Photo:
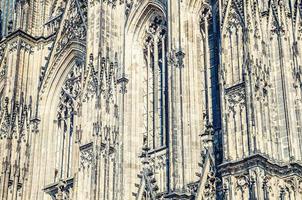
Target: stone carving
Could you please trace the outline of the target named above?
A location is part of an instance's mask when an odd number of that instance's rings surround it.
[[[150,156],[148,152],[151,149],[146,146],[143,147],[141,158],[142,158],[142,160],[143,168],[141,172],[138,176],[141,180],[142,179],[141,183],[144,182],[145,182],[144,186],[145,188],[139,188],[144,185],[138,185],[139,189],[144,189],[143,196],[149,196],[151,200],[152,199],[160,199],[162,195],[163,194],[159,193],[159,189],[156,178],[155,179],[154,169],[151,164],[150,161]],[[138,198],[137,194],[135,193],[134,195]]]
[[[298,191],[301,195],[302,193],[302,180],[300,180],[302,179],[298,180]]]
[[[239,84],[227,89],[226,92],[226,98],[228,105],[228,109],[233,112],[235,112],[235,107],[238,106],[241,108],[245,106],[245,93],[244,84]]]
[[[246,190],[248,188],[249,184],[249,180],[248,176],[241,176],[237,177],[237,188],[241,190],[242,191]]]
[[[215,199],[216,195],[216,185],[218,180],[219,182],[219,180],[215,175],[214,171],[212,170],[208,173],[207,179],[204,190],[204,195],[205,199]]]
[[[68,179],[61,179],[57,182],[56,183],[46,187],[43,190],[50,195],[53,199],[58,200],[71,200],[72,198],[72,190],[74,182],[72,177]]]
[[[95,161],[93,150],[93,146],[92,143],[90,143],[85,145],[84,145],[80,147],[80,164],[81,168],[85,169],[88,168],[89,168],[94,165]]]
[[[21,98],[21,101],[15,101],[12,107],[9,106],[10,101],[8,97],[7,96],[1,106],[0,119],[1,126],[0,131],[0,139],[10,138],[10,139],[14,138],[15,139],[19,142],[23,141],[24,142],[27,140],[26,135],[29,131],[30,122],[29,121],[29,108],[32,106],[25,103],[23,98]]]
[[[4,62],[1,69],[0,70],[0,80],[6,77],[7,71],[8,66],[7,66],[6,62]],[[0,62],[1,64],[1,60]]]
[[[82,84],[82,76],[83,66],[81,61],[76,61],[76,62],[72,69],[69,73],[63,87],[62,88],[60,95],[60,102],[58,106],[58,110],[57,117],[60,126],[61,119],[62,120],[64,120],[69,116],[75,113],[77,108],[78,102],[78,98],[80,94],[82,87],[81,82]]]
[[[0,134],[1,132],[0,138],[2,139],[7,137],[8,135],[9,130],[10,126],[10,114],[8,109],[9,101],[8,97],[6,97],[4,103],[5,104],[1,106],[1,119],[0,117],[1,121],[1,127]]]
[[[6,44],[6,43],[4,43],[0,45],[0,65],[2,62],[5,54]]]
[[[60,37],[58,41],[57,40],[56,53],[57,54],[63,50],[71,41],[76,41],[85,42],[86,34],[85,19],[82,18],[81,12],[77,5],[76,0],[72,0],[72,1],[71,5],[67,14],[68,17],[64,19],[63,24],[63,29]],[[85,5],[83,2],[83,7],[85,7]]]
[[[17,50],[18,48],[26,50],[24,51],[26,52],[33,53],[33,46],[25,41],[23,40],[17,40],[10,44],[9,52],[12,52]]]

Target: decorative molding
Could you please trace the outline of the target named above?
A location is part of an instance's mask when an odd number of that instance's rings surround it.
[[[24,40],[20,39],[17,40],[9,44],[9,52],[12,53],[14,51],[18,50],[18,47],[21,51],[22,49],[25,50],[25,52],[29,52],[30,54],[33,53],[33,47],[34,49],[33,45],[30,44]]]
[[[92,166],[94,166],[95,162],[93,146],[93,143],[90,143],[80,146],[80,169],[84,169],[89,168]]]
[[[236,112],[235,107],[238,106],[241,108],[245,106],[245,100],[246,96],[245,91],[245,84],[244,82],[235,85],[229,88],[225,89],[225,97],[227,102],[228,110],[234,112]]]
[[[281,176],[285,176],[296,175],[300,176],[302,173],[302,165],[301,165],[297,163],[292,163],[286,164],[282,163],[274,162],[270,160],[264,156],[259,154],[255,154],[255,155],[250,156],[236,162],[225,162],[218,166],[218,170],[222,175],[226,175],[233,174],[241,173],[248,168],[259,167],[264,169],[268,172],[267,173],[276,175]]]
[[[0,64],[1,64],[4,58],[5,54],[5,52],[7,44],[6,43],[2,43],[1,45],[0,43]]]
[[[72,189],[74,185],[74,179],[72,178],[68,178],[66,179],[62,179],[57,182],[52,184],[45,187],[44,187],[43,191],[48,194],[54,199],[59,200],[71,199],[71,195]]]
[[[57,41],[55,48],[55,55],[59,54],[71,41],[79,41],[85,43],[86,35],[86,31],[85,22],[82,17],[76,2],[78,0],[72,0],[71,5],[68,11],[64,16],[68,16],[62,20],[64,20],[62,25],[63,27],[60,37]]]

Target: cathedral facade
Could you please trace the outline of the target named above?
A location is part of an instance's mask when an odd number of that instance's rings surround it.
[[[91,0],[0,0],[0,200],[215,200],[302,200],[302,0]]]

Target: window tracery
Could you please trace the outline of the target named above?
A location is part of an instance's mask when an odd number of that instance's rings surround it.
[[[232,13],[225,35],[224,34],[226,53],[225,58],[227,59],[223,62],[225,62],[226,77],[226,85],[230,87],[231,86],[241,82],[243,77],[242,72],[243,67],[244,59],[243,45],[244,35],[242,26],[239,15],[235,13]]]
[[[149,22],[146,26],[144,41],[145,48],[144,53],[146,64],[146,72],[147,76],[146,85],[146,111],[147,112],[146,117],[147,124],[146,127],[145,142],[151,147],[155,149],[165,145],[165,119],[166,113],[165,109],[166,93],[166,50],[166,39],[165,35],[166,31],[166,23],[164,19],[160,14],[156,13],[150,18]]]
[[[58,166],[60,169],[60,178],[66,178],[71,175],[72,149],[72,145],[74,138],[75,128],[74,124],[75,116],[77,109],[78,104],[79,106],[79,98],[82,87],[83,73],[83,64],[81,61],[77,60],[73,66],[72,70],[68,74],[60,93],[59,101],[57,113],[57,119],[60,142],[59,146],[60,162],[59,160],[60,165]]]

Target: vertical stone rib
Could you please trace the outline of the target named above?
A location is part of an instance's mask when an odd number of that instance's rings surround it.
[[[166,118],[165,120],[166,114],[165,116],[166,110],[165,98],[166,91],[166,87],[165,83],[166,77],[166,72],[165,70],[166,66],[166,62],[165,55],[166,57],[165,44],[165,35],[163,35],[161,39],[162,47],[162,67],[161,71],[162,79],[161,98],[162,106],[161,110],[162,108],[162,120],[162,144],[160,145],[165,145],[166,137],[166,128],[165,130],[166,124]]]
[[[159,109],[159,66],[158,47],[158,43],[159,39],[158,38],[158,34],[154,35],[154,55],[153,76],[153,148],[157,148],[159,145],[159,133]]]
[[[150,108],[150,98],[149,94],[150,94],[149,82],[151,78],[150,79],[151,74],[150,73],[150,68],[152,71],[151,64],[151,50],[150,43],[148,43],[147,46],[147,64],[146,68],[147,74],[147,82],[146,80],[147,88],[147,92],[146,96],[147,100],[146,99],[147,104],[146,107],[147,107],[147,111],[146,115],[147,119],[146,118],[147,122],[146,135],[147,136],[146,140],[147,146],[150,146],[149,141],[150,137],[149,137],[151,125],[150,122],[151,121],[150,116],[151,109]]]

